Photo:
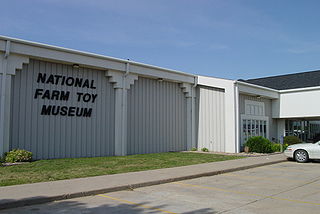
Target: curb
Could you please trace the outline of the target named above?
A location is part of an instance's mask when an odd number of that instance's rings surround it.
[[[3,203],[0,203],[0,210],[25,206],[32,205],[40,204],[55,201],[69,199],[94,195],[126,190],[130,189],[131,190],[137,188],[150,186],[162,184],[179,181],[191,179],[208,176],[212,176],[227,173],[244,170],[263,166],[275,164],[287,161],[285,158],[284,160],[280,160],[264,163],[254,164],[241,167],[237,167],[223,170],[208,172],[191,175],[177,177],[166,179],[152,181],[126,185],[119,186],[108,188],[93,190],[88,191],[84,192],[79,192],[48,197],[36,197],[28,198],[16,201],[12,201]]]

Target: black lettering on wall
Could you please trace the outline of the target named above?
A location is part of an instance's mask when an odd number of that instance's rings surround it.
[[[96,98],[97,98],[98,94],[92,94],[92,103],[94,103]]]
[[[56,75],[50,74],[48,77],[46,73],[38,73],[37,82],[37,83],[41,83],[57,85],[64,85],[82,88],[96,89],[96,87],[94,84],[94,80],[85,79],[77,77],[76,78],[72,77],[70,77],[54,74]]]
[[[69,99],[70,92],[68,91],[61,91],[60,98],[60,100],[68,101]]]
[[[89,81],[90,80],[86,79],[83,84],[82,88],[89,88]]]
[[[58,115],[60,111],[60,106],[52,106],[52,115]]]
[[[43,74],[44,73],[39,73],[38,75],[37,82],[40,83],[38,82],[45,83],[46,78],[46,74],[45,73]]]
[[[62,106],[48,105],[44,105],[42,106],[41,115],[52,115],[56,116],[57,115],[73,117],[73,116],[82,117],[91,117],[92,115],[92,108],[82,108],[71,106],[72,107]]]
[[[75,116],[75,107],[69,107],[68,116]]]
[[[68,77],[66,80],[66,85],[69,86],[73,86],[75,81],[73,77]]]
[[[96,89],[96,87],[94,84],[94,80],[84,79],[80,77],[70,77],[57,74],[38,73],[36,81],[37,83],[57,85],[75,87],[81,88]],[[42,105],[41,111],[41,115],[52,115],[54,116],[58,115],[72,117],[92,117],[92,108],[85,108],[73,106],[47,105]],[[69,101],[71,95],[70,91],[64,90],[58,90],[46,89],[36,88],[34,95],[34,99],[42,99],[62,101]],[[76,92],[74,95],[76,95],[76,99],[78,102],[91,103],[95,103],[98,95],[93,93]]]
[[[50,105],[48,106],[44,105],[42,106],[41,115],[50,115],[51,113],[52,106]]]
[[[92,108],[86,109],[88,108],[84,108],[83,117],[91,117],[92,112]]]
[[[41,95],[42,95],[43,89],[36,89],[35,95],[34,98],[35,99],[39,98],[37,97]]]
[[[60,115],[62,116],[66,116],[68,111],[68,107],[66,106],[62,106],[61,108]]]
[[[76,78],[75,83],[75,85],[73,86],[77,87],[81,87],[82,85],[83,79],[81,78]]]
[[[91,80],[90,88],[92,89],[96,89],[96,87],[94,85],[94,80]]]
[[[46,82],[47,84],[51,83],[49,84],[54,84],[54,76],[52,75],[50,75]]]
[[[54,75],[56,80],[55,83],[55,85],[58,85],[60,77],[61,79],[62,77],[62,75]]]

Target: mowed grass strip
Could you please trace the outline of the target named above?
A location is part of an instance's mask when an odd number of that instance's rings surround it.
[[[243,158],[243,157],[225,155],[197,153],[177,152],[169,152],[167,153],[144,154],[112,157],[77,158],[56,159],[48,160],[41,160],[26,164],[2,167],[0,167],[0,186],[5,186],[21,184],[41,182],[77,178],[94,176],[130,172],[141,171],[155,169],[166,168],[196,164],[212,162],[229,160]]]

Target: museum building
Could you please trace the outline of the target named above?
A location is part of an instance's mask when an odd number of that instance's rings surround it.
[[[244,142],[251,136],[263,136],[275,142],[281,142],[285,135],[295,135],[305,142],[320,140],[320,110],[318,106],[320,95],[320,71],[309,72],[246,80],[231,80],[195,75],[136,62],[22,40],[0,36],[0,156],[5,152],[17,148],[31,151],[36,159],[125,155],[189,150],[193,148],[207,148],[211,151],[237,153],[242,151]]]

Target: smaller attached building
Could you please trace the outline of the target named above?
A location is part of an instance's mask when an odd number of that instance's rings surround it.
[[[292,74],[275,76],[270,77],[246,80],[245,82],[271,88],[278,91],[279,95],[279,99],[276,99],[273,103],[273,117],[277,122],[279,135],[284,136],[293,135],[299,137],[304,142],[312,142],[320,140],[320,107],[319,109],[320,101],[320,71],[312,71],[308,72],[304,72]]]

